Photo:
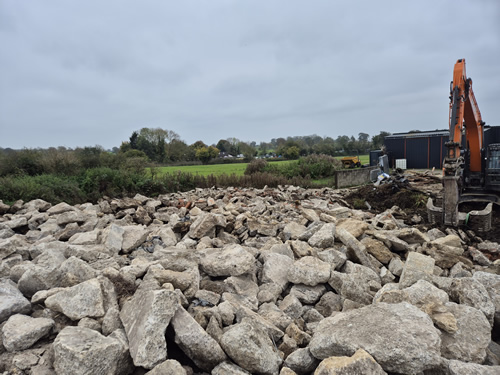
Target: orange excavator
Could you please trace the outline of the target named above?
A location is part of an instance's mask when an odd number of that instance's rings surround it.
[[[447,225],[457,226],[466,223],[471,219],[479,223],[479,230],[489,230],[491,226],[491,217],[492,205],[488,204],[484,210],[478,211],[472,211],[467,214],[461,213],[458,209],[459,203],[472,201],[499,203],[499,196],[495,193],[500,191],[500,144],[485,145],[484,126],[472,87],[472,80],[466,76],[465,59],[459,59],[455,65],[450,90],[449,127],[449,140],[445,143],[446,149],[446,155],[443,161],[443,203],[442,210],[433,206],[432,201],[427,202],[430,222],[441,222]]]

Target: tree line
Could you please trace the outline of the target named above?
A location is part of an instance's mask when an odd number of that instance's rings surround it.
[[[293,160],[305,156],[319,154],[331,156],[365,154],[372,150],[382,148],[385,136],[391,134],[382,130],[377,136],[370,137],[367,133],[359,133],[358,137],[339,136],[335,139],[331,137],[323,137],[315,135],[271,139],[270,142],[245,142],[235,138],[220,139],[216,144],[208,145],[200,140],[189,145],[174,131],[158,128],[143,128],[132,133],[128,140],[110,150],[105,150],[99,146],[77,148],[53,147],[46,149],[30,149],[16,150],[0,148],[0,176],[13,175],[38,175],[46,173],[70,175],[78,174],[82,170],[99,167],[138,169],[152,163],[159,165],[178,163],[205,163],[214,162],[249,161],[257,157],[264,158],[280,157]]]
[[[241,158],[248,162],[256,157],[282,157],[288,159],[297,159],[301,156],[305,156],[313,154],[323,154],[333,156],[355,154],[365,154],[372,150],[382,148],[385,137],[391,133],[381,131],[378,135],[371,137],[366,133],[359,133],[357,138],[343,135],[336,138],[315,135],[307,136],[298,136],[283,138],[274,138],[269,142],[245,142],[233,137],[219,140],[217,144],[207,145],[200,140],[190,145],[183,141],[178,134],[172,131],[159,128],[144,128],[133,132],[128,141],[122,142],[120,152],[130,155],[146,157],[151,161],[162,164],[199,161],[206,163],[219,157],[228,158]]]

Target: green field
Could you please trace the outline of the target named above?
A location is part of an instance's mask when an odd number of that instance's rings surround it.
[[[239,176],[244,174],[245,168],[246,170],[247,163],[235,163],[233,164],[222,164],[202,165],[180,166],[158,167],[159,175],[170,174],[179,172],[190,173],[196,175],[206,176],[211,175],[220,175],[224,174],[229,175],[235,174]]]
[[[158,167],[157,170],[159,176],[166,174],[170,174],[179,172],[189,173],[202,176],[214,175],[218,176],[223,174],[230,175],[234,174],[240,176],[244,174],[247,164],[248,163],[229,163],[227,164],[194,165],[188,166],[180,166]],[[369,155],[359,155],[362,164],[365,164],[369,163]],[[291,161],[277,161],[271,163],[275,164],[288,163]],[[337,157],[337,159],[341,159],[343,157]]]

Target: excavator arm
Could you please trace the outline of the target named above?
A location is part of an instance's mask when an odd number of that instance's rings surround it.
[[[470,169],[473,173],[482,171],[481,158],[481,154],[483,147],[483,131],[484,123],[481,118],[481,114],[478,107],[472,87],[472,80],[466,77],[465,63],[465,59],[461,59],[455,64],[453,78],[450,89],[450,110],[449,123],[450,135],[447,156],[450,160],[460,157],[460,150],[462,142],[462,130],[465,126],[466,134],[466,147],[470,153]]]
[[[444,188],[443,203],[443,224],[457,226],[459,221],[458,214],[458,203],[463,185],[482,185],[484,176],[482,175],[483,167],[482,163],[484,136],[484,124],[472,88],[472,80],[466,76],[465,59],[459,59],[455,65],[450,90],[449,128],[450,132],[449,140],[446,144],[447,150],[443,165],[444,171],[443,184]],[[462,148],[463,140],[463,131],[464,127],[466,146]]]

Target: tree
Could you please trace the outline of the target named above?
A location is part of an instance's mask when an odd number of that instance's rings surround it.
[[[360,153],[364,153],[369,152],[371,145],[369,141],[369,135],[366,133],[359,133],[358,136],[358,149]]]
[[[239,147],[240,151],[243,155],[244,156],[244,160],[248,162],[250,161],[256,156],[257,152],[254,146],[253,148],[251,145],[244,142],[240,142]]]
[[[265,142],[260,142],[259,147],[258,146],[259,152],[258,150],[259,155],[263,156],[267,154],[268,152],[268,144]]]
[[[170,145],[175,141],[180,139],[179,135],[173,131],[160,128],[149,128],[143,127],[139,132],[135,131],[132,134],[129,140],[129,147],[126,143],[122,144],[121,151],[126,152],[130,148],[142,151],[152,160],[160,163],[170,159]]]
[[[189,146],[192,148],[196,150],[200,148],[201,148],[205,147],[206,149],[207,145],[205,143],[200,140],[197,141],[191,145]]]
[[[369,136],[369,134],[360,132],[358,135],[358,141],[361,142],[368,142]]]
[[[137,149],[137,139],[139,135],[137,131],[134,131],[130,137],[129,140],[129,144],[132,149]]]
[[[222,139],[220,140],[219,140],[216,146],[221,152],[227,153],[231,153],[231,149],[232,147],[231,143],[227,140]]]
[[[210,146],[208,147],[200,147],[196,149],[196,158],[200,160],[203,164],[207,164],[210,160],[218,156],[219,152],[219,151],[216,147]]]
[[[314,145],[313,148],[314,153],[319,154],[324,154],[332,156],[334,156],[336,151],[336,144],[334,140],[330,137],[326,137]]]
[[[284,149],[283,156],[288,159],[298,159],[300,154],[300,149],[296,146],[291,146]]]
[[[348,143],[349,143],[349,137],[344,135],[345,136],[338,136],[336,140],[337,146],[338,144],[339,151],[346,151]]]
[[[90,168],[95,168],[100,166],[100,156],[104,149],[100,146],[91,147],[77,148],[75,152],[79,161],[83,168],[87,169]]]
[[[149,141],[146,137],[140,136],[139,136],[137,140],[137,149],[144,152],[148,157],[148,158],[152,160],[156,160],[155,147],[155,145]]]
[[[188,146],[184,141],[174,139],[167,145],[168,151],[168,156],[169,160],[174,162],[181,161],[195,160],[195,151]]]
[[[382,149],[380,148],[384,145],[385,137],[392,134],[390,133],[385,131],[381,131],[380,133],[372,138],[373,149]]]

